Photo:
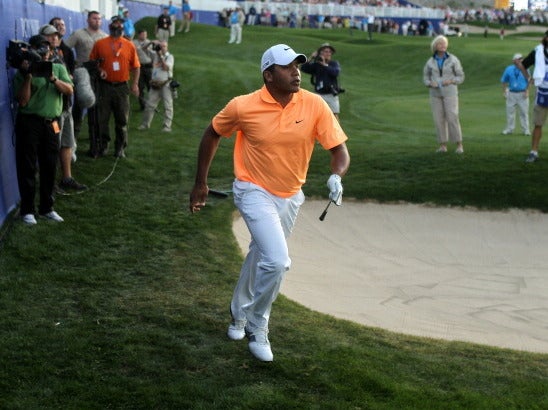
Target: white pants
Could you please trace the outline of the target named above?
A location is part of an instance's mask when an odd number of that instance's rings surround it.
[[[508,95],[506,99],[506,108],[507,120],[506,131],[513,132],[515,127],[515,116],[516,106],[518,109],[520,122],[523,133],[529,133],[529,117],[528,113],[529,107],[529,100],[527,92],[508,92]]]
[[[234,319],[247,321],[247,327],[250,332],[258,328],[267,329],[272,305],[278,295],[282,280],[286,271],[290,269],[291,261],[288,252],[287,239],[290,235],[294,226],[299,209],[305,198],[302,191],[289,198],[283,198],[273,195],[262,188],[252,183],[235,180],[233,187],[234,203],[239,210],[251,234],[251,240],[248,253],[242,266],[239,279],[235,288],[231,305],[231,311]]]
[[[149,128],[157,107],[161,99],[163,102],[164,108],[163,127],[167,128],[171,128],[173,116],[173,100],[170,86],[168,81],[161,89],[155,89],[151,88],[148,93],[145,103],[145,109],[143,113],[142,124]]]
[[[173,37],[175,34],[176,19],[176,15],[170,15],[170,18],[171,24],[169,28],[169,33],[170,37]]]
[[[230,38],[229,43],[233,43],[240,44],[242,39],[242,28],[240,24],[233,24],[231,25],[230,34]]]

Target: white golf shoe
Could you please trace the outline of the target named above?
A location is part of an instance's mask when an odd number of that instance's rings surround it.
[[[246,321],[244,320],[233,320],[229,326],[228,328],[227,335],[231,340],[240,340],[244,339],[245,335],[245,327]]]
[[[253,356],[259,360],[265,362],[269,362],[273,361],[273,354],[271,350],[270,343],[268,339],[268,329],[256,329],[249,334],[249,349]]]

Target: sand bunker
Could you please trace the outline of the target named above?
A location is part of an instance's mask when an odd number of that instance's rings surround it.
[[[314,310],[367,325],[407,334],[450,340],[459,340],[548,354],[548,215],[531,211],[486,212],[482,211],[414,205],[390,205],[345,201],[341,207],[331,206],[325,221],[317,220],[327,201],[307,201],[301,210],[290,244],[290,254],[293,262],[282,286],[282,294]],[[234,222],[234,232],[243,251],[247,252],[249,234],[242,219],[238,217]]]

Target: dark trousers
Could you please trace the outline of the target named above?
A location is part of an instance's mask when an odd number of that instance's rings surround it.
[[[123,83],[113,84],[102,81],[99,84],[99,93],[100,97],[98,103],[100,135],[100,145],[102,155],[107,150],[110,139],[110,133],[109,122],[111,113],[113,114],[115,125],[115,154],[127,147],[128,136],[127,127],[129,115],[129,87],[127,83]]]
[[[52,210],[54,201],[53,194],[56,172],[56,166],[59,156],[59,133],[54,132],[51,121],[38,116],[18,113],[15,126],[16,140],[16,164],[19,190],[21,198],[20,211],[21,215],[35,213],[34,199],[36,188],[36,179],[37,165],[39,169],[39,189],[40,195],[39,214],[46,214]]]
[[[148,65],[141,65],[139,80],[138,84],[139,90],[139,101],[141,109],[144,110],[146,107],[146,101],[145,90],[148,92],[150,89],[150,82],[152,78],[152,64]]]

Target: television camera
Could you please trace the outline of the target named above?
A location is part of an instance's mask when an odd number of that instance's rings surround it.
[[[27,72],[37,77],[51,77],[52,73],[52,62],[48,61],[43,61],[39,52],[31,48],[30,44],[19,40],[10,40],[7,48],[6,49],[6,58],[7,62],[10,66],[23,72]],[[28,61],[29,65],[26,70],[21,69],[23,61]]]

